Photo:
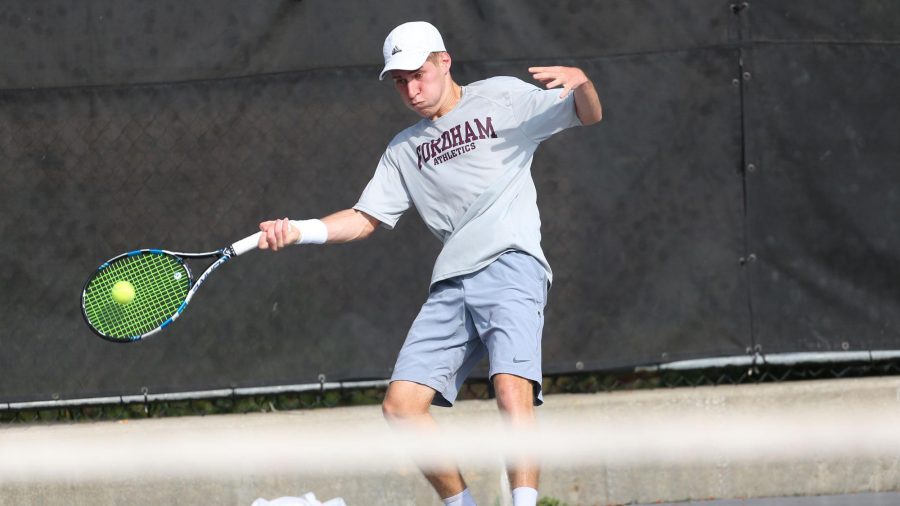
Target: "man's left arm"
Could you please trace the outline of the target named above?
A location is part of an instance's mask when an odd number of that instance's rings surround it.
[[[572,67],[552,66],[554,67],[532,67],[528,69],[534,78],[544,84],[547,89],[562,86],[563,90],[559,98],[565,98],[570,92],[574,93],[576,113],[583,125],[589,125],[597,123],[602,119],[602,109],[597,92],[592,82],[580,68]]]

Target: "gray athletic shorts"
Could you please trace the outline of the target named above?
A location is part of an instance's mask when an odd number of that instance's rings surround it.
[[[404,380],[426,385],[438,391],[432,404],[451,407],[463,383],[472,370],[486,353],[489,357],[491,379],[497,373],[507,373],[530,379],[534,387],[535,406],[542,404],[541,342],[548,283],[546,272],[538,261],[526,253],[511,251],[502,255],[488,266],[476,272],[441,281],[432,286],[429,296],[413,324],[398,357],[391,381]]]

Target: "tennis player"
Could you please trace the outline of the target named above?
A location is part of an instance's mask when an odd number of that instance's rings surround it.
[[[535,424],[534,406],[542,404],[541,339],[544,307],[552,272],[540,245],[540,222],[535,187],[530,171],[534,151],[541,142],[566,128],[597,123],[601,118],[601,105],[593,84],[581,69],[570,67],[533,67],[528,70],[547,90],[511,77],[497,77],[461,86],[451,77],[451,58],[436,27],[423,21],[400,24],[387,36],[383,48],[385,66],[379,78],[390,77],[403,103],[423,119],[393,137],[355,207],[320,219],[295,221],[285,218],[261,223],[260,249],[279,250],[290,244],[343,243],[367,238],[380,226],[391,230],[410,207],[415,206],[429,230],[444,243],[433,270],[429,294],[400,351],[383,404],[384,416],[395,426],[406,425],[426,430],[436,425],[429,412],[430,405],[451,406],[468,374],[485,354],[490,360],[489,372],[501,414],[514,427],[526,428]],[[475,505],[460,472],[452,465],[423,472],[445,504],[455,506]],[[508,469],[514,506],[536,505],[539,468],[536,462],[513,462]]]

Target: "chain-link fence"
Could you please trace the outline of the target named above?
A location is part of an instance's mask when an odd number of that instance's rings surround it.
[[[211,393],[193,399],[114,402],[86,405],[27,407],[0,411],[0,423],[18,423],[116,420],[280,411],[381,404],[385,393],[384,381],[366,385],[340,384],[302,391],[248,395],[223,392],[216,396]],[[543,388],[547,395],[621,392],[646,389],[712,387],[724,385],[742,385],[799,381],[844,379],[900,375],[900,359],[847,361],[824,363],[780,364],[756,363],[746,366],[713,367],[684,370],[670,370],[655,368],[599,373],[566,374],[544,377]],[[492,386],[487,380],[474,379],[466,383],[460,391],[459,400],[482,400],[495,398]]]
[[[411,211],[395,232],[380,232],[365,244],[296,249],[278,255],[250,254],[216,272],[175,327],[137,346],[115,346],[95,338],[82,323],[77,302],[84,279],[105,259],[140,246],[205,252],[246,236],[263,218],[320,216],[354,204],[390,137],[416,119],[377,78],[382,38],[389,28],[412,15],[437,22],[454,56],[454,76],[463,83],[499,74],[529,79],[527,66],[548,63],[579,65],[596,80],[607,116],[599,126],[563,132],[540,147],[533,168],[542,216],[544,248],[555,272],[544,339],[545,372],[552,375],[617,369],[689,359],[773,352],[898,349],[900,302],[890,282],[897,273],[897,155],[887,118],[896,116],[897,47],[892,3],[877,17],[868,6],[759,2],[737,9],[729,2],[526,2],[516,7],[487,2],[437,4],[342,2],[334,8],[315,2],[260,2],[259,11],[245,15],[243,2],[225,2],[216,11],[202,3],[162,7],[99,0],[75,7],[14,2],[0,8],[5,59],[0,98],[0,229],[3,233],[0,303],[0,403],[313,383],[388,378],[394,358],[424,295],[439,246]]]

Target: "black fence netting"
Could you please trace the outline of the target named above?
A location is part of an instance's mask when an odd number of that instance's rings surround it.
[[[429,273],[440,246],[411,211],[394,232],[380,231],[369,241],[349,245],[297,248],[278,254],[250,253],[216,271],[175,326],[139,344],[119,346],[95,338],[81,320],[79,299],[85,278],[106,258],[141,247],[207,252],[250,234],[262,219],[318,217],[354,204],[391,136],[416,120],[386,83],[378,83],[383,38],[394,25],[417,18],[432,21],[443,31],[458,82],[466,83],[497,74],[529,79],[528,66],[555,63],[581,66],[598,84],[606,118],[599,126],[567,131],[543,143],[533,165],[542,215],[544,247],[555,273],[543,343],[546,373],[615,369],[686,359],[758,353],[899,348],[900,296],[891,283],[897,273],[898,155],[891,119],[900,116],[895,83],[900,75],[900,7],[891,2],[755,2],[702,1],[434,2],[293,1],[156,3],[109,1],[7,2],[0,8],[0,264],[0,402],[180,391],[387,377],[408,327],[426,296]]]

